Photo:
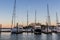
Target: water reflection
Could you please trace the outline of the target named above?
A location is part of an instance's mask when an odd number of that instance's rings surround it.
[[[57,36],[57,40],[60,40],[60,33],[58,33]]]
[[[32,33],[23,33],[23,40],[34,40],[34,34]]]
[[[56,33],[52,33],[52,40],[57,40],[58,37]]]
[[[0,34],[0,40],[1,40],[1,32]]]
[[[41,40],[47,40],[47,35],[45,34],[41,34]]]
[[[29,33],[17,34],[5,33],[1,33],[0,36],[0,40],[60,40],[60,34],[54,34],[56,33],[48,34],[43,34],[43,33],[40,35],[36,35],[33,33]]]
[[[10,39],[13,40],[18,40],[18,35],[14,34],[12,34]]]
[[[13,40],[23,40],[23,35],[21,34],[11,34],[11,35],[10,39]]]
[[[47,40],[52,40],[52,34],[48,34],[47,36]]]
[[[34,40],[41,40],[41,35],[37,34],[39,35],[34,35]]]
[[[10,39],[13,40],[33,40],[34,38],[33,33],[30,33],[26,34],[28,33],[25,33],[21,34],[12,34]]]
[[[10,36],[10,33],[5,33],[7,32],[4,33],[3,31],[0,35],[0,40],[9,40]]]

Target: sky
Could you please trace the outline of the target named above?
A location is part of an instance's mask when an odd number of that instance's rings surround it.
[[[20,24],[26,25],[27,17],[26,18],[27,14],[27,9],[28,11],[29,18],[28,16],[28,18],[29,24],[34,22],[35,18],[35,9],[36,11],[37,16],[36,14],[37,18],[37,20],[36,18],[37,22],[38,22],[42,24],[45,24],[46,23],[47,15],[47,2],[49,6],[49,11],[51,22],[52,25],[56,25],[56,12],[58,15],[58,19],[60,20],[59,16],[60,18],[60,0],[17,0],[16,7],[16,22],[18,22]],[[2,24],[4,28],[5,27],[10,27],[11,25],[12,16],[13,12],[14,0],[0,0],[0,24]]]

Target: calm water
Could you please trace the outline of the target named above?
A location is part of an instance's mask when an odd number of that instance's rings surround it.
[[[0,40],[60,40],[60,34],[53,34],[55,33],[49,34],[47,35],[42,33],[41,35],[35,35],[32,33],[30,33],[26,34],[28,33],[19,34],[15,35],[17,34],[5,33],[1,33],[0,36]]]

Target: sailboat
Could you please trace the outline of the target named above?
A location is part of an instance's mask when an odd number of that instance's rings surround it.
[[[12,32],[10,33],[14,34],[18,34],[23,33],[22,29],[23,31],[23,28],[18,26],[18,22],[16,26],[17,27],[12,28]]]
[[[50,17],[49,12],[49,7],[47,3],[47,15],[48,13],[46,25],[47,29],[46,27],[45,30],[41,30],[43,31],[43,33],[47,34],[51,34],[52,32],[50,28],[49,28],[51,25]]]
[[[36,9],[35,11],[35,24],[34,28],[35,26],[34,30],[34,34],[41,34],[41,26],[39,25],[38,27],[36,24]]]
[[[57,28],[55,26],[52,30],[53,33],[57,33]]]
[[[47,21],[46,24],[46,28],[43,30],[41,31],[46,34],[51,34],[52,33],[50,27],[49,29],[50,25],[49,27]]]
[[[53,33],[57,33],[57,29],[59,28],[57,28],[58,24],[57,26],[58,21],[57,12],[56,15],[56,28],[55,26],[52,30]]]
[[[16,11],[16,0],[15,0],[14,5],[13,13],[12,18],[12,20],[11,31],[12,34],[18,34],[23,32],[23,28],[21,26],[19,29],[18,22],[16,26],[15,27],[16,21],[15,23]],[[13,27],[13,28],[12,29],[12,27]]]
[[[56,20],[57,24],[56,22],[57,26],[56,24],[57,29],[57,33],[60,33],[60,24],[58,20],[58,16],[56,12]]]

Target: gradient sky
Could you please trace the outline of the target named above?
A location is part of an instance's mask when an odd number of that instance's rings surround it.
[[[51,20],[51,24],[54,25],[56,24],[56,11],[58,14],[59,21],[60,20],[59,16],[60,18],[60,0],[17,0],[16,9],[16,22],[20,22],[18,23],[21,24],[26,25],[26,19],[27,11],[28,9],[29,19],[29,24],[33,22],[34,22],[35,9],[37,12],[37,22],[39,22],[43,24],[45,24],[47,17],[47,2],[49,5],[49,11],[51,18],[50,16]],[[5,27],[9,27],[11,24],[12,16],[14,3],[14,0],[0,0],[0,24],[2,24],[4,28]]]

